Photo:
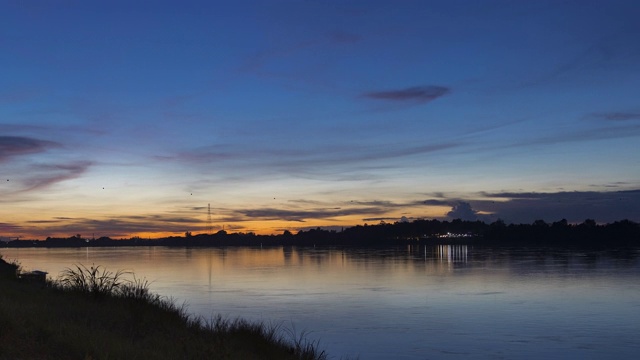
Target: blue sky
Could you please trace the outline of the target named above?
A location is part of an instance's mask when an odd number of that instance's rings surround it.
[[[1,1],[0,11],[0,237],[89,236],[155,236],[207,231],[207,204],[211,204],[212,228],[246,232],[273,233],[319,226],[333,227],[421,218],[455,218],[530,223],[537,219],[610,222],[623,219],[640,220],[640,42],[639,3],[630,1],[315,1],[89,1]]]

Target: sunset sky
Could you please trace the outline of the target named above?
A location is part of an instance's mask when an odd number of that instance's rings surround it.
[[[451,219],[456,218],[528,223],[535,220],[581,222],[589,217],[603,223],[624,219],[640,221],[640,7],[639,1],[322,1],[25,1],[1,0],[0,11],[0,238],[41,238],[56,236],[152,237],[206,232],[209,203],[213,229],[268,234],[320,226],[329,228],[424,218]]]

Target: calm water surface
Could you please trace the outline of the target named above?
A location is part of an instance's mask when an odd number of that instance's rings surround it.
[[[102,265],[111,270],[126,269],[152,281],[152,291],[188,303],[190,312],[208,318],[217,314],[230,318],[240,317],[284,326],[315,340],[335,359],[347,356],[369,359],[555,358],[604,359],[637,358],[640,349],[640,250],[599,252],[529,249],[491,249],[460,245],[422,246],[375,249],[324,249],[285,247],[265,248],[161,248],[0,249],[5,259],[16,260],[26,268],[48,271],[54,279],[60,271],[77,263]]]

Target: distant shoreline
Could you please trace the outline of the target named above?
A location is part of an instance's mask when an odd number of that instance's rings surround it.
[[[640,246],[640,224],[627,220],[622,220],[602,226],[589,219],[580,224],[568,224],[566,220],[550,223],[539,220],[531,224],[509,224],[499,221],[489,224],[478,221],[454,220],[450,222],[435,220],[418,220],[411,222],[382,223],[375,225],[359,225],[338,231],[319,228],[301,231],[294,235],[289,230],[277,235],[258,235],[251,233],[229,233],[222,231],[212,234],[202,234],[192,235],[189,231],[183,236],[176,236],[152,239],[143,239],[139,237],[118,240],[105,237],[90,239],[77,235],[66,238],[48,238],[44,240],[16,240],[0,243],[0,247],[16,248],[35,247],[98,247],[143,246],[194,247],[221,246],[345,246],[375,247],[379,246],[463,244],[503,246],[548,246],[603,247]]]

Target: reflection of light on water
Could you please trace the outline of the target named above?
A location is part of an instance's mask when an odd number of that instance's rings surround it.
[[[438,245],[436,251],[437,257],[441,262],[454,263],[467,263],[467,245]]]
[[[466,245],[450,244],[434,245],[407,245],[408,254],[414,259],[420,259],[423,264],[423,269],[429,273],[438,274],[443,274],[452,272],[457,267],[465,267],[470,260],[471,255],[468,251],[473,251]]]
[[[351,248],[327,249],[267,247],[227,247],[193,248],[190,259],[183,248],[135,247],[75,249],[71,248],[0,248],[5,259],[16,259],[26,267],[47,271],[53,277],[65,268],[79,262],[105,266],[107,270],[130,269],[139,277],[150,279],[153,292],[189,304],[188,313],[207,319],[218,314],[231,319],[238,317],[253,321],[278,324],[313,331],[307,339],[320,341],[320,348],[335,358],[361,353],[360,358],[386,359],[393,358],[417,359],[449,357],[508,358],[637,358],[637,329],[640,322],[638,277],[640,273],[639,250],[634,248],[623,253],[596,251],[553,251],[541,248],[493,250],[471,245],[419,243],[404,248]]]

